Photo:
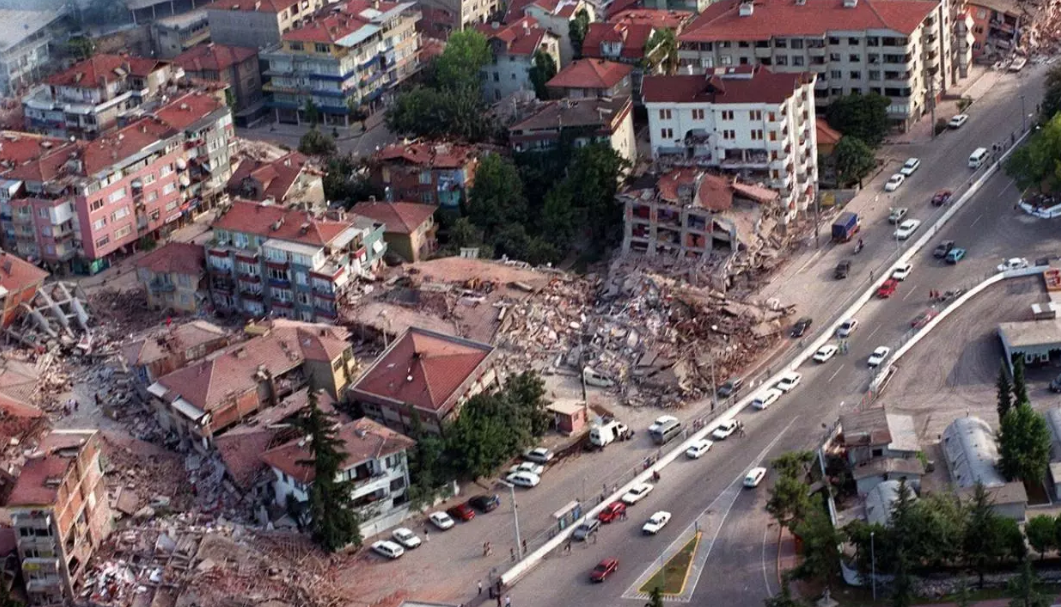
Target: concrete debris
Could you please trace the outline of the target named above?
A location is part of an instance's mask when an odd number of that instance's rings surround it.
[[[87,299],[79,284],[60,281],[43,285],[31,300],[20,304],[22,312],[20,322],[7,328],[8,343],[15,342],[27,347],[43,351],[53,349],[57,346],[66,351],[77,349],[85,355],[92,351],[92,338],[89,327],[90,317],[88,312]]]

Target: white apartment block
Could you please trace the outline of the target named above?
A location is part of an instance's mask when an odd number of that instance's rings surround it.
[[[964,74],[972,55],[954,42],[948,0],[759,0],[743,2],[739,0],[723,0],[710,6],[679,36],[682,69],[700,72],[722,67],[763,64],[776,72],[794,73],[811,72],[816,73],[815,102],[820,110],[842,94],[878,92],[892,100],[888,111],[896,128],[906,129],[932,107],[932,99],[940,96]]]
[[[538,24],[536,20],[530,17],[524,17],[510,25],[502,25],[495,23],[480,25],[477,29],[487,37],[492,55],[492,63],[486,65],[482,70],[482,87],[484,100],[491,103],[505,99],[520,91],[535,91],[530,76],[535,53],[540,51],[552,57],[559,70],[560,67],[559,38]]]
[[[744,183],[764,185],[780,194],[779,204],[787,211],[785,221],[791,219],[796,211],[803,211],[814,198],[818,171],[814,97],[814,74],[774,73],[760,66],[714,68],[704,75],[646,76],[643,85],[643,97],[649,120],[651,149],[654,158],[664,164],[719,168],[726,173],[738,175]]]

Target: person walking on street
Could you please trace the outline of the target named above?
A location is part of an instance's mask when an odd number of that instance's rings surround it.
[[[505,607],[511,607],[511,600],[510,595],[506,595],[505,598]]]
[[[521,543],[522,550],[524,555],[526,555],[527,551],[527,543],[525,539],[523,539]]]
[[[424,536],[425,534],[425,541],[428,542],[430,541],[430,537],[429,528],[428,530],[425,526]]]
[[[477,583],[477,585],[478,595],[481,596],[483,587],[480,579]]]

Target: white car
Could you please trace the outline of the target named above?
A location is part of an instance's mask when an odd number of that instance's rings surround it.
[[[953,117],[948,123],[948,127],[952,129],[957,129],[964,125],[968,121],[969,117],[967,114],[958,114]]]
[[[876,348],[870,356],[868,360],[868,367],[874,368],[880,365],[887,358],[891,351],[890,347],[882,346]]]
[[[782,391],[775,388],[771,388],[764,391],[755,397],[752,403],[753,407],[759,410],[764,410],[779,399],[784,394]]]
[[[421,539],[408,528],[401,527],[396,529],[392,532],[392,539],[405,548],[412,549],[421,545]]]
[[[915,157],[911,157],[905,162],[903,166],[900,170],[900,174],[906,177],[911,176],[919,167],[921,163],[919,159]]]
[[[678,420],[676,417],[668,415],[663,415],[656,419],[652,425],[648,428],[648,432],[651,433],[656,432],[660,428],[668,424]]]
[[[654,513],[642,527],[643,534],[654,535],[656,534],[670,521],[672,514],[666,511],[659,511]]]
[[[541,482],[541,477],[530,472],[520,471],[508,475],[504,478],[509,484],[527,488],[532,488],[537,486]]]
[[[738,423],[734,418],[723,422],[712,432],[712,436],[717,440],[724,440],[734,433],[738,427]]]
[[[784,374],[774,387],[784,393],[787,393],[799,385],[802,377],[800,373],[791,371]]]
[[[713,442],[707,439],[700,439],[692,445],[686,450],[686,455],[692,459],[698,459],[711,448]]]
[[[388,540],[380,540],[371,545],[372,550],[379,554],[391,559],[396,559],[401,557],[404,553],[404,549],[396,543]]]
[[[836,333],[838,337],[845,338],[850,336],[855,330],[859,324],[858,320],[852,318],[844,321],[838,328]]]
[[[891,277],[899,281],[903,281],[908,277],[912,270],[912,264],[906,263],[896,268],[892,273]]]
[[[454,520],[445,512],[440,511],[430,514],[428,517],[431,523],[440,530],[447,530],[453,527],[455,524]]]
[[[838,351],[838,346],[831,344],[827,344],[819,349],[813,356],[813,360],[819,363],[824,363],[831,359]]]
[[[1023,269],[1029,267],[1029,263],[1027,259],[1021,258],[1012,258],[1005,261],[996,268],[1000,272],[1004,272],[1014,270]]]
[[[527,472],[541,477],[544,471],[544,466],[528,461],[526,461],[514,466],[510,467],[508,471],[509,474],[513,474],[519,472]]]
[[[622,502],[628,505],[633,505],[645,498],[652,490],[654,486],[648,483],[641,483],[634,486],[621,497]]]
[[[743,482],[744,487],[751,488],[757,487],[761,483],[767,472],[766,468],[762,467],[756,467],[749,471]]]
[[[905,175],[898,173],[891,176],[886,183],[884,187],[884,191],[891,192],[896,190],[905,182]]]
[[[899,240],[906,240],[918,229],[922,222],[916,219],[909,219],[902,222],[894,232],[894,236]]]
[[[540,464],[545,464],[552,460],[555,454],[549,449],[542,447],[538,447],[525,452],[523,456],[526,460]]]

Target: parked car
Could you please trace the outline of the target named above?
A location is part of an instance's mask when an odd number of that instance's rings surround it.
[[[640,483],[630,488],[621,498],[622,502],[628,505],[633,505],[642,500],[653,490],[654,486],[648,483]]]
[[[392,539],[406,549],[413,549],[421,545],[421,539],[408,528],[400,527],[392,531]]]
[[[627,508],[625,503],[621,501],[617,501],[610,504],[601,511],[598,515],[598,520],[602,523],[609,523],[622,517],[625,513]]]
[[[712,433],[712,437],[718,440],[724,440],[734,433],[738,427],[738,423],[736,419],[731,419],[722,422]]]
[[[1028,260],[1023,258],[1012,258],[1005,261],[997,267],[998,272],[1003,272],[1027,268],[1029,264]]]
[[[828,344],[821,347],[813,356],[813,360],[819,363],[824,363],[831,359],[838,351],[838,347],[832,344]]]
[[[955,241],[951,240],[947,240],[942,242],[935,248],[933,253],[934,257],[941,259],[945,258],[950,251],[955,248]]]
[[[884,187],[884,191],[891,192],[896,190],[905,182],[905,175],[898,173],[891,176],[886,183]]]
[[[713,442],[707,439],[700,439],[691,445],[686,451],[687,458],[698,459],[711,448]]]
[[[935,193],[930,202],[935,206],[943,206],[947,204],[950,200],[952,196],[952,192],[949,190],[942,190]]]
[[[1049,391],[1057,393],[1061,393],[1061,374],[1049,383]]]
[[[670,415],[664,415],[657,418],[652,425],[649,426],[648,431],[650,433],[657,432],[661,428],[679,420],[675,417]]]
[[[894,235],[898,240],[906,240],[918,229],[922,222],[916,219],[908,219],[899,224],[898,228],[895,230]]]
[[[575,541],[586,541],[591,535],[599,530],[601,523],[599,519],[588,519],[576,528],[572,536]]]
[[[907,177],[911,176],[920,166],[921,162],[918,158],[912,157],[908,158],[900,170],[900,174],[901,174]]]
[[[849,274],[851,266],[851,260],[841,260],[837,265],[834,270],[834,275],[835,279],[841,280],[846,278]]]
[[[792,338],[799,338],[803,336],[812,324],[813,321],[811,317],[803,317],[798,320],[793,327],[791,333]]]
[[[784,393],[786,393],[798,386],[802,378],[802,374],[793,371],[789,371],[784,374],[775,386],[779,390]]]
[[[445,512],[434,512],[428,516],[430,522],[436,527],[441,530],[447,530],[453,527],[455,524],[454,520]]]
[[[762,467],[756,467],[749,471],[743,482],[744,487],[751,488],[757,487],[761,483],[767,472],[766,468]]]
[[[372,550],[379,554],[391,559],[396,559],[401,557],[404,553],[404,549],[398,544],[388,540],[380,540],[371,545]]]
[[[492,511],[499,507],[501,502],[498,494],[492,495],[478,495],[470,499],[468,503],[476,509],[484,513],[487,513]]]
[[[911,322],[911,326],[918,329],[922,328],[928,324],[928,323],[940,313],[934,308],[930,308],[920,314]]]
[[[783,395],[782,391],[775,388],[770,388],[757,395],[752,402],[753,407],[759,410],[763,410],[767,408],[776,401]]]
[[[554,458],[555,454],[549,449],[542,447],[538,447],[525,452],[523,456],[526,460],[540,464],[546,464]]]
[[[905,207],[895,207],[892,208],[888,218],[889,223],[893,224],[897,224],[905,218],[909,211],[909,209]]]
[[[505,479],[510,484],[526,488],[532,488],[540,484],[541,477],[535,474],[527,472],[516,472],[506,476]]]
[[[727,398],[739,391],[742,386],[744,381],[743,378],[737,377],[733,377],[723,383],[717,392],[718,397]]]
[[[887,358],[891,351],[890,347],[882,346],[875,349],[868,359],[868,366],[872,368],[878,367]]]
[[[518,472],[528,472],[540,476],[542,475],[545,469],[541,464],[537,464],[529,461],[525,461],[508,469],[508,473],[510,474]]]
[[[899,282],[893,278],[888,278],[878,289],[877,296],[882,299],[886,299],[892,296],[897,289]]]
[[[664,511],[658,511],[651,516],[642,527],[642,533],[650,535],[655,535],[668,523],[672,516],[670,512]]]
[[[467,503],[461,503],[463,504],[455,505],[447,510],[447,514],[454,519],[457,519],[466,522],[474,519],[476,514],[474,509]]]
[[[614,558],[607,558],[603,560],[591,571],[590,576],[591,581],[596,582],[604,582],[606,578],[617,570],[618,566],[618,559]]]
[[[1027,63],[1027,58],[1018,56],[1014,57],[1008,68],[1009,71],[1014,72],[1019,72],[1024,68]]]
[[[956,264],[962,259],[963,259],[966,253],[966,250],[962,248],[954,248],[948,252],[946,256],[946,262],[950,264]]]
[[[837,336],[843,338],[849,337],[857,328],[859,324],[858,320],[851,318],[843,321],[836,331]]]
[[[901,265],[894,270],[891,276],[894,280],[902,281],[909,276],[912,270],[912,264],[907,263],[902,265]]]
[[[968,121],[969,117],[967,114],[958,114],[951,119],[948,123],[948,127],[952,129],[957,129],[964,125]]]

